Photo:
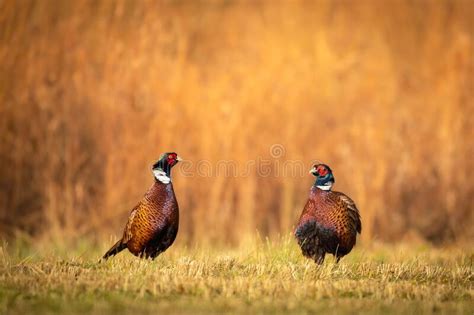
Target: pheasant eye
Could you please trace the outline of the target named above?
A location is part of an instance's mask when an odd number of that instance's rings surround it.
[[[168,159],[173,159],[173,155],[170,154],[168,157]]]

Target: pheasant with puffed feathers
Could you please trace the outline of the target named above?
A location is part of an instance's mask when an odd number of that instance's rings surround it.
[[[304,256],[312,259],[319,264],[323,264],[326,253],[333,254],[336,258],[336,262],[349,253],[356,243],[356,235],[361,233],[361,218],[358,210],[353,200],[341,192],[332,191],[331,189],[335,181],[332,171],[326,164],[317,164],[309,171],[317,178],[310,191],[309,198],[303,210],[295,231],[296,238]]]

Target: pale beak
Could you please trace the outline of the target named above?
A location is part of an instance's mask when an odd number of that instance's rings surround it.
[[[316,172],[316,168],[314,167],[310,169],[312,170],[309,171],[310,174],[312,174]]]
[[[183,159],[181,157],[177,156],[176,159],[178,161],[183,161]]]

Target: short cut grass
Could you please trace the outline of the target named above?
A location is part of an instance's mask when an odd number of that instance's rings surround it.
[[[473,250],[375,246],[371,248],[357,248],[337,265],[331,257],[320,267],[310,260],[303,258],[293,239],[289,238],[276,242],[258,241],[239,249],[227,250],[176,247],[160,256],[155,261],[141,260],[125,252],[104,263],[97,263],[102,250],[83,247],[71,252],[57,249],[47,254],[42,251],[31,253],[15,246],[3,246],[0,256],[0,314],[45,314],[58,313],[81,314],[85,312],[92,314],[166,313],[181,314],[205,314],[239,313],[243,314],[284,313],[308,314],[312,313],[343,314],[363,313],[374,314],[474,314],[473,293]]]

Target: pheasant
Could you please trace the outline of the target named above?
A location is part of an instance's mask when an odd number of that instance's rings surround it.
[[[177,164],[181,160],[175,152],[162,154],[159,160],[153,165],[152,170],[154,177],[154,184],[151,186],[142,199],[132,210],[130,214],[121,239],[106,252],[102,259],[105,260],[127,248],[130,252],[136,256],[154,259],[172,245],[177,235],[179,222],[179,210],[173,187],[171,180],[171,168]]]
[[[314,260],[318,264],[323,264],[326,253],[333,254],[336,258],[336,263],[351,251],[356,242],[356,235],[361,233],[361,220],[359,212],[353,200],[341,192],[332,191],[331,189],[335,181],[332,171],[326,164],[317,164],[309,171],[317,178],[310,191],[308,200],[303,210],[295,231],[295,236],[302,251],[303,255]]]

